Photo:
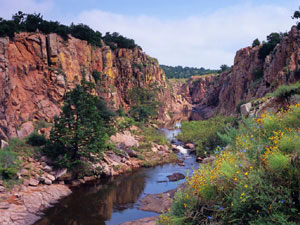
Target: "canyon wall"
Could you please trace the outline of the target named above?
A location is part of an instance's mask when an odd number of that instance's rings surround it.
[[[237,52],[234,60],[234,64],[230,70],[225,72],[220,75],[213,75],[202,77],[195,77],[190,79],[186,84],[182,86],[181,91],[186,100],[193,104],[195,109],[201,113],[204,118],[208,118],[220,113],[224,115],[231,115],[236,113],[240,105],[242,104],[264,96],[268,93],[274,91],[279,85],[283,84],[294,83],[300,79],[300,31],[294,26],[285,38],[283,38],[270,55],[268,55],[264,61],[258,58],[260,46],[243,48]]]
[[[70,36],[66,41],[56,34],[45,35],[37,33],[22,33],[16,34],[14,39],[0,38],[0,139],[9,139],[13,137],[24,137],[34,130],[33,122],[40,120],[51,122],[55,116],[59,115],[65,93],[71,90],[84,78],[88,81],[96,83],[97,94],[105,99],[109,107],[115,110],[121,108],[128,110],[131,104],[129,96],[130,89],[134,87],[154,88],[158,89],[158,97],[163,104],[160,110],[161,119],[168,119],[167,111],[173,108],[181,111],[181,104],[173,105],[176,101],[166,81],[165,74],[160,68],[157,60],[145,54],[141,48],[112,50],[109,46],[97,47],[91,46],[86,42]],[[93,71],[98,71],[99,81],[94,80]]]

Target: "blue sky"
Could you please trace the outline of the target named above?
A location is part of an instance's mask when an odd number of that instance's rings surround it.
[[[87,24],[103,33],[115,31],[134,39],[150,56],[158,58],[161,64],[217,68],[222,64],[232,65],[235,53],[238,49],[251,45],[254,38],[264,39],[271,32],[288,31],[295,22],[291,18],[293,11],[297,9],[300,4],[295,0],[212,0],[208,1],[198,0],[71,0],[0,0],[0,17],[10,18],[12,14],[19,10],[26,12],[41,12],[46,19],[57,20],[68,25],[72,22]]]

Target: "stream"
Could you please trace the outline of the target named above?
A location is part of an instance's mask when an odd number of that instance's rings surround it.
[[[178,123],[175,129],[171,130],[166,128],[159,129],[166,136],[168,140],[173,142],[179,148],[178,158],[184,160],[184,166],[180,166],[176,164],[167,164],[158,166],[151,168],[141,168],[135,171],[107,179],[102,179],[95,183],[90,184],[86,184],[74,189],[71,195],[63,199],[46,211],[42,219],[35,223],[35,225],[117,225],[125,222],[158,215],[157,213],[143,211],[138,209],[140,200],[148,194],[158,194],[175,188],[185,181],[169,182],[167,176],[177,172],[186,174],[188,170],[196,169],[198,164],[194,155],[189,153],[175,137],[180,131],[180,123]]]

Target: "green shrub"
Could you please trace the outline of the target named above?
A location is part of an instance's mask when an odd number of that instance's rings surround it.
[[[41,135],[35,132],[34,132],[31,134],[30,135],[27,140],[27,143],[33,146],[40,146],[45,145],[47,141],[44,135]]]
[[[6,149],[0,151],[0,179],[12,179],[16,177],[16,173],[18,172],[18,167],[16,163],[17,157],[16,153],[10,151]]]
[[[278,98],[289,100],[291,96],[295,95],[296,94],[300,94],[300,82],[297,82],[297,83],[289,85],[282,85],[277,88],[273,94],[273,96],[277,97]]]
[[[223,145],[225,144],[223,140],[217,133],[225,133],[226,127],[230,127],[230,125],[234,124],[234,119],[230,117],[225,117],[217,116],[217,117],[204,121],[192,121],[188,122],[186,121],[182,122],[181,133],[176,137],[181,141],[185,143],[191,142],[196,144],[196,152],[198,156],[204,156],[211,152],[219,145]]]
[[[290,163],[290,161],[289,156],[285,155],[284,155],[280,152],[274,152],[273,154],[269,156],[267,160],[267,164],[272,171],[279,172],[284,171],[282,170],[287,169]]]
[[[93,70],[92,75],[95,81],[95,83],[98,83],[99,79],[100,81],[101,76],[101,72],[97,71],[98,70]]]

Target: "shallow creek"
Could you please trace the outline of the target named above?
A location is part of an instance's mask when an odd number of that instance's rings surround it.
[[[138,209],[140,200],[148,194],[158,194],[175,188],[184,182],[184,180],[176,182],[168,182],[167,176],[177,172],[185,174],[189,170],[196,169],[198,165],[194,155],[190,154],[175,137],[181,131],[179,122],[176,129],[171,130],[163,127],[160,131],[165,134],[169,141],[173,142],[177,145],[179,150],[178,157],[184,161],[184,166],[180,166],[176,164],[167,164],[150,168],[143,168],[136,171],[132,172],[108,179],[102,179],[96,183],[83,185],[78,188],[74,189],[72,194],[59,202],[54,207],[47,210],[43,218],[34,224],[37,225],[117,225],[121,223],[147,217],[158,215],[157,213],[143,211]]]

